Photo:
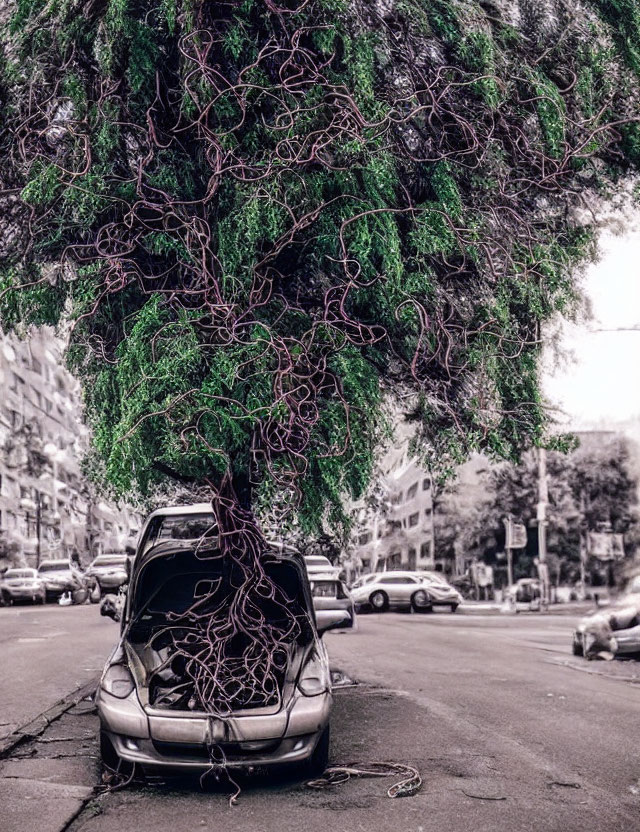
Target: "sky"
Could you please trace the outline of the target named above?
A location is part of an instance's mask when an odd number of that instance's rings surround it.
[[[543,380],[543,387],[549,400],[561,410],[554,413],[560,423],[569,428],[613,426],[616,422],[637,422],[640,431],[640,228],[634,228],[623,234],[615,234],[608,230],[602,232],[600,241],[601,257],[585,274],[584,289],[591,302],[593,319],[576,324],[564,323],[561,327],[560,346],[570,354],[555,369],[550,351],[547,357]],[[638,331],[598,331],[635,326]]]

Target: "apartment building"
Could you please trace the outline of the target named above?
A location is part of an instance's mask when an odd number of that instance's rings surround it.
[[[354,559],[362,572],[381,571],[399,569],[431,569],[435,568],[434,553],[432,484],[430,476],[416,462],[403,453],[398,457],[391,457],[384,475],[383,482],[384,495],[375,508],[360,507],[356,536],[354,542]]]
[[[79,384],[62,365],[60,345],[50,330],[35,330],[29,339],[22,340],[6,336],[0,338],[0,383],[3,394],[0,398],[0,533],[5,544],[10,544],[26,563],[34,564],[49,557],[68,557],[76,552],[84,563],[103,551],[122,550],[127,542],[138,533],[139,520],[134,512],[94,498],[79,465],[88,445],[88,430],[83,422]]]

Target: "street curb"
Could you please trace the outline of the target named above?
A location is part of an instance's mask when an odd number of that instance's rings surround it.
[[[0,740],[0,760],[5,759],[18,747],[22,744],[42,734],[48,727],[65,713],[85,698],[95,692],[98,682],[97,677],[89,682],[75,689],[28,723],[22,726]]]

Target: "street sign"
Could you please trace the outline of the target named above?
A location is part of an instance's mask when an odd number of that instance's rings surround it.
[[[511,518],[508,518],[504,521],[506,530],[506,538],[505,549],[524,548],[527,546],[527,534],[526,527],[521,523],[514,522]]]
[[[589,532],[588,537],[588,554],[602,561],[621,560],[624,558],[624,548],[623,535],[605,532]]]
[[[478,587],[482,587],[491,586],[493,583],[493,571],[492,567],[481,562],[477,562],[472,565],[472,572],[474,581]]]

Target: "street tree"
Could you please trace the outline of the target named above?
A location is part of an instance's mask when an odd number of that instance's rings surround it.
[[[634,452],[632,443],[623,437],[612,437],[596,445],[587,441],[569,454],[549,452],[547,459],[549,502],[548,519],[548,557],[551,575],[555,583],[569,579],[577,579],[580,569],[581,547],[585,546],[585,533],[603,528],[625,536],[626,555],[633,558],[637,546],[640,517],[638,511],[638,479],[634,469]],[[537,536],[536,519],[538,496],[538,466],[535,454],[527,453],[517,465],[501,463],[491,471],[487,484],[488,500],[475,527],[471,526],[467,533],[473,535],[490,529],[498,542],[504,542],[504,519],[509,513],[528,528],[528,544],[526,550],[516,562],[516,577],[529,576],[533,570],[533,560],[537,554]]]
[[[363,492],[385,429],[384,404],[388,397],[410,414],[427,461],[445,466],[477,448],[508,457],[545,438],[545,413],[538,383],[541,325],[557,313],[570,313],[577,300],[576,269],[593,254],[594,226],[578,212],[606,195],[640,161],[639,86],[640,27],[633,0],[496,3],[479,0],[399,0],[381,3],[340,0],[244,0],[237,2],[126,0],[17,0],[7,32],[1,76],[3,225],[0,317],[6,329],[46,323],[66,327],[68,364],[84,383],[86,408],[103,477],[120,494],[149,490],[170,479],[209,486],[223,546],[239,568],[242,598],[233,626],[247,633],[256,631],[253,599],[265,591],[259,556],[265,545],[254,517],[276,505],[285,506],[307,532],[344,521],[343,499]]]

